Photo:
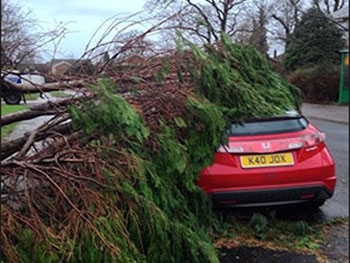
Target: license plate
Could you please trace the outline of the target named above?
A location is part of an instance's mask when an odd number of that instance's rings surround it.
[[[253,168],[264,167],[285,166],[290,166],[294,165],[293,155],[290,153],[282,153],[280,154],[256,155],[251,155],[241,156],[240,159],[242,168]]]

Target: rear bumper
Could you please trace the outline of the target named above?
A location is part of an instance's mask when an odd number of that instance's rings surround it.
[[[242,191],[218,192],[214,192],[210,195],[213,201],[214,206],[219,207],[250,207],[269,206],[282,205],[293,204],[325,200],[332,197],[333,193],[323,186],[306,186],[308,187],[286,188],[275,188],[277,189]]]

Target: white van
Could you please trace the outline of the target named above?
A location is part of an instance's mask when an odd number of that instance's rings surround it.
[[[3,73],[1,74],[4,80],[12,82],[21,85],[25,85],[44,84],[46,79],[42,76],[37,74],[21,74],[23,75],[17,74],[15,74],[20,72],[13,71],[12,73]],[[1,81],[1,97],[4,99],[5,103],[11,105],[20,103],[23,97],[23,93],[19,91],[11,89],[11,88],[8,84],[7,86],[5,81]]]

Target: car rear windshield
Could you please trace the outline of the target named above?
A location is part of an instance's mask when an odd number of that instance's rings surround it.
[[[242,123],[233,123],[229,131],[228,130],[229,136],[258,135],[280,133],[299,131],[304,129],[308,126],[308,122],[302,115],[297,117],[291,118],[267,119],[257,120],[253,121],[249,121]]]

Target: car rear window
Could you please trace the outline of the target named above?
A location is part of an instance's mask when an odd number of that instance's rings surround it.
[[[242,123],[233,123],[230,128],[228,132],[230,137],[231,136],[257,135],[290,132],[304,130],[308,125],[308,121],[303,117],[299,116],[299,117],[292,118],[270,119],[261,120],[249,121]]]

